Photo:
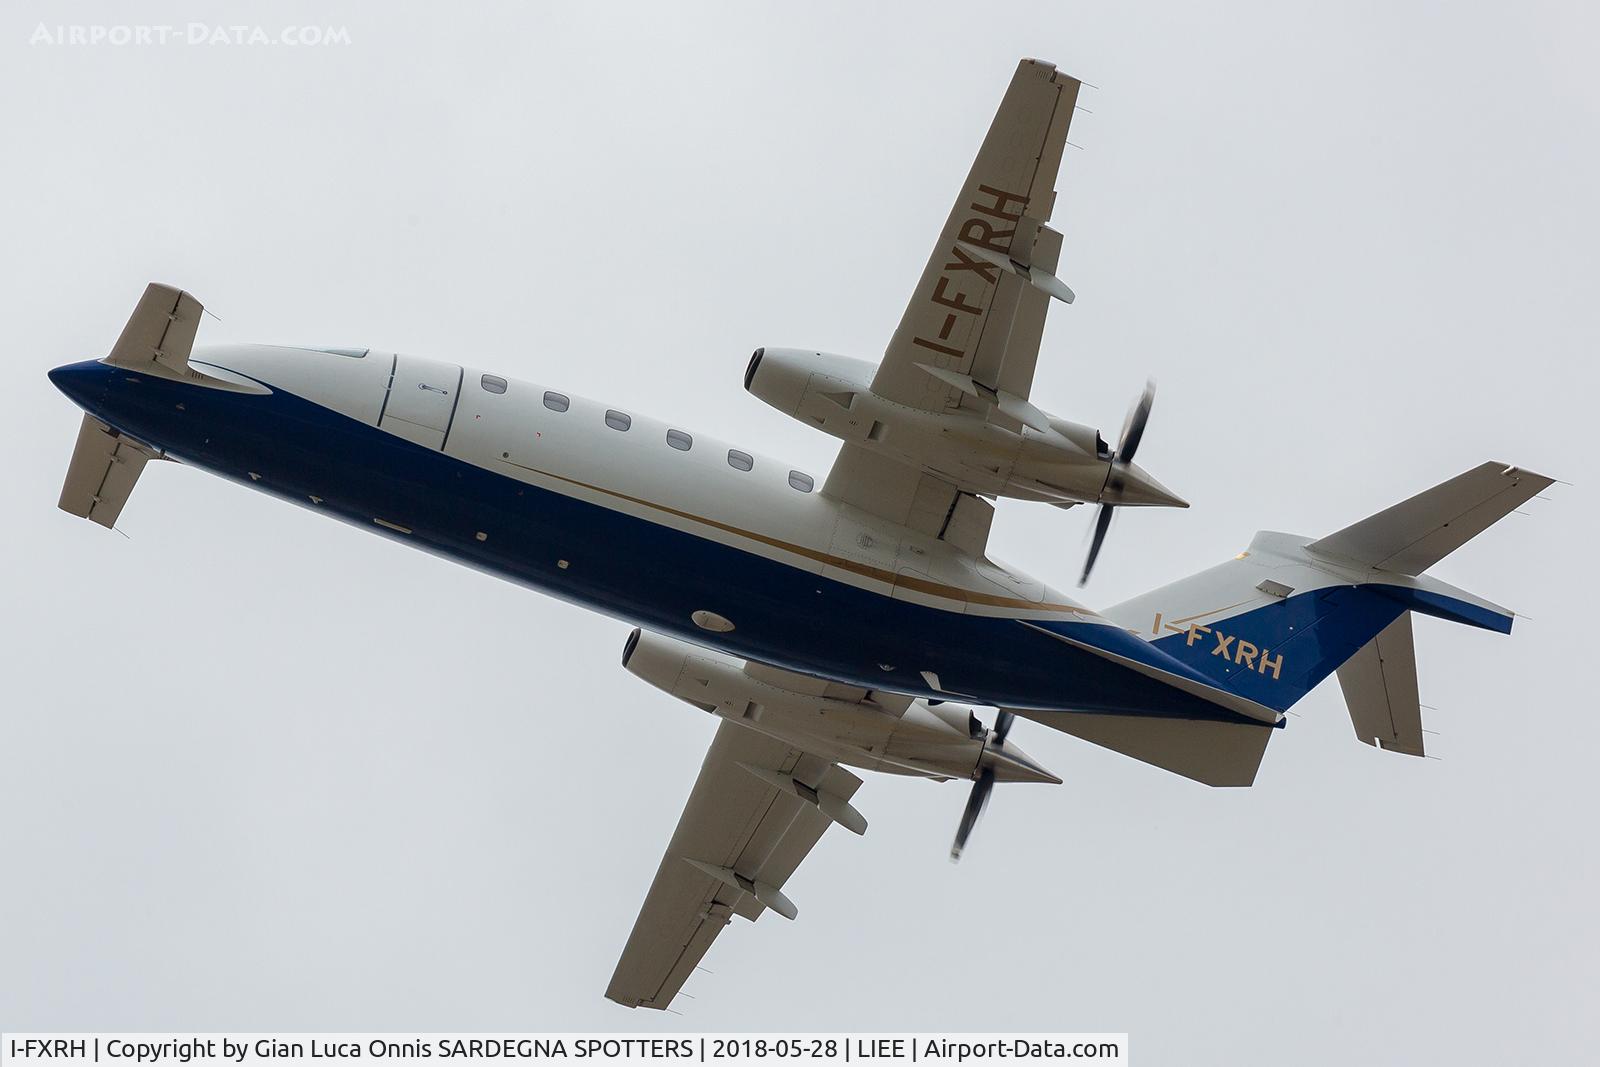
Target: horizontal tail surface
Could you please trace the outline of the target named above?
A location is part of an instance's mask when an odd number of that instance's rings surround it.
[[[1316,555],[1351,561],[1372,569],[1417,576],[1550,485],[1554,480],[1497,462],[1488,462],[1352,525],[1310,543],[1306,548]]]
[[[1274,728],[1263,724],[1111,715],[1016,711],[1018,715],[1199,782],[1218,787],[1251,786]]]
[[[1424,570],[1552,483],[1552,479],[1498,463],[1487,463],[1326,537],[1314,539],[1272,532],[1258,533],[1246,551],[1227,562],[1112,608],[1104,615],[1147,640],[1214,686],[1252,704],[1284,712],[1337,670],[1358,738],[1367,743],[1412,755],[1424,754],[1411,616],[1425,614],[1509,634],[1513,612],[1424,574]],[[1048,724],[1209,784],[1248,784],[1270,735],[1248,727],[1182,739],[1172,732],[1186,727],[1149,722],[1137,728],[1074,729],[1070,715]]]
[[[1137,598],[1107,612],[1108,617],[1136,631],[1219,686],[1273,709],[1286,710],[1408,612],[1428,614],[1496,631],[1510,632],[1512,612],[1422,573],[1423,569],[1482,531],[1553,481],[1500,463],[1489,462],[1324,538],[1314,539],[1267,532],[1257,534],[1247,551],[1223,564]]]

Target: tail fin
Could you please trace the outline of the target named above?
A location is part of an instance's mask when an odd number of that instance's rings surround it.
[[[1264,531],[1235,559],[1107,610],[1105,616],[1137,633],[1227,691],[1276,711],[1286,710],[1337,669],[1359,739],[1391,750],[1422,756],[1423,748],[1410,615],[1425,614],[1509,634],[1513,613],[1422,572],[1552,483],[1552,479],[1498,463],[1486,463],[1320,540]]]

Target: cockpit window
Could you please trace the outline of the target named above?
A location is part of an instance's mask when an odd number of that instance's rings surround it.
[[[362,348],[323,347],[315,347],[306,350],[354,358],[364,358],[370,349]]]

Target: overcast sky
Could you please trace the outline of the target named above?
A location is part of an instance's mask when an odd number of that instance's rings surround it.
[[[1553,4],[1089,4],[218,5],[10,4],[0,24],[0,219],[11,397],[0,560],[0,1028],[9,1030],[958,1029],[1128,1031],[1137,1063],[1574,1062],[1592,1057],[1600,986],[1594,762],[1599,740],[1584,612],[1594,591],[1598,127],[1593,11]],[[624,1011],[602,994],[715,725],[617,666],[628,628],[175,465],[149,468],[114,534],[54,508],[79,416],[44,378],[49,366],[106,353],[148,280],[185,286],[212,310],[199,340],[362,345],[470,361],[725,437],[823,474],[836,446],[742,392],[743,363],[757,345],[804,345],[878,358],[1019,56],[1044,57],[1087,80],[1055,209],[1074,306],[1053,309],[1033,397],[1049,411],[1114,430],[1147,375],[1161,386],[1140,461],[1194,507],[1121,517],[1084,599],[1103,606],[1233,555],[1259,527],[1320,535],[1489,458],[1569,479],[1445,561],[1438,574],[1526,614],[1510,639],[1421,619],[1416,639],[1433,761],[1386,754],[1357,743],[1332,680],[1302,703],[1249,791],[1213,791],[1025,722],[1015,736],[1066,784],[1001,787],[959,868],[945,859],[967,787],[871,776],[855,801],[873,824],[866,838],[830,833],[786,888],[803,917],[734,923],[669,1015]],[[38,25],[195,22],[346,28],[350,43],[323,47],[30,45]],[[1090,515],[1011,503],[995,519],[994,554],[1066,589],[1076,577]]]

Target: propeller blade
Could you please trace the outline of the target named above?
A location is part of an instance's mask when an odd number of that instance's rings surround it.
[[[1085,585],[1102,547],[1110,525],[1114,507],[1108,504],[1102,504],[1099,509],[1089,551],[1079,583],[1080,588]]]
[[[951,848],[950,857],[952,862],[959,861],[968,839],[986,805],[995,781],[994,771],[986,768],[976,781],[970,795]]]
[[[1016,718],[1015,714],[1006,710],[999,710],[994,729],[997,743],[1003,744],[1008,733]]]
[[[1125,420],[1117,449],[1110,459],[1106,487],[1120,492],[1125,486],[1124,473],[1133,460],[1146,428],[1153,405],[1155,383],[1150,379]],[[1110,526],[1114,505],[1102,503],[1098,512],[1091,545],[1079,583],[1080,588],[1086,584],[1101,549]]]
[[[1153,404],[1154,382],[1148,380],[1140,397],[1128,415],[1115,457],[1116,464],[1124,464],[1132,462],[1146,427]]]

